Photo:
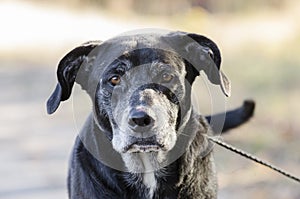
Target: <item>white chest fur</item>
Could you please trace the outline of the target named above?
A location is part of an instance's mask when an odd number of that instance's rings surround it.
[[[148,189],[149,187],[149,193],[148,195],[150,199],[153,197],[154,192],[156,188],[156,182],[155,175],[153,170],[153,166],[152,166],[148,156],[147,153],[140,153],[140,156],[143,163],[144,169],[143,178],[143,182]]]

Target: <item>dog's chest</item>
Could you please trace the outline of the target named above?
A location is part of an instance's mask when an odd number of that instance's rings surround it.
[[[148,196],[150,199],[153,198],[153,195],[157,187],[157,182],[155,178],[155,175],[153,170],[153,166],[152,166],[149,158],[147,154],[143,153],[141,153],[140,156],[141,160],[142,160],[145,171],[146,172],[142,174],[142,180],[144,184],[149,190]]]

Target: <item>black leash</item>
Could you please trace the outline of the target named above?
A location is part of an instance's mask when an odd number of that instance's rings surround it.
[[[213,142],[227,149],[251,160],[255,162],[265,166],[283,175],[300,183],[300,178],[295,176],[284,170],[273,165],[258,158],[248,153],[234,147],[214,137],[212,137],[208,136],[208,139]]]

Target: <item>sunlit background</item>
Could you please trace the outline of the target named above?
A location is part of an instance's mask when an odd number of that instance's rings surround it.
[[[300,0],[254,0],[250,1],[230,0],[190,0],[186,1],[176,0],[97,0],[11,1],[1,1],[0,4],[0,170],[0,198],[13,199],[67,198],[66,180],[69,155],[77,132],[73,119],[72,101],[64,102],[57,112],[49,117],[46,113],[45,103],[56,83],[56,69],[58,61],[71,49],[89,40],[104,40],[126,31],[141,28],[160,28],[187,31],[206,35],[217,43],[221,49],[223,57],[222,67],[232,82],[232,95],[227,101],[227,108],[239,107],[244,99],[251,98],[257,102],[255,117],[247,124],[223,136],[224,141],[256,155],[299,176],[300,156],[300,103]],[[285,199],[300,198],[300,186],[292,180],[216,146],[215,151],[219,182],[219,198],[224,199],[254,198],[259,199]],[[201,90],[196,93],[201,100]]]

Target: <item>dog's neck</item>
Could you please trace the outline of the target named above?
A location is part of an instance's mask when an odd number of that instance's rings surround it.
[[[131,191],[136,193],[139,192],[139,198],[148,198],[146,199],[161,198],[161,196],[168,198],[177,198],[178,192],[178,188],[176,185],[179,180],[178,171],[178,161],[176,161],[164,168],[154,171],[142,173],[123,173],[124,178],[126,182],[129,186],[128,186]],[[144,162],[149,161],[148,159]]]
[[[156,190],[157,183],[156,181],[155,174],[153,170],[153,167],[150,161],[149,156],[145,153],[140,153],[140,157],[141,159],[146,172],[142,174],[143,178],[143,182],[145,186],[149,189],[149,195],[148,193],[149,198],[153,198],[154,191]]]

